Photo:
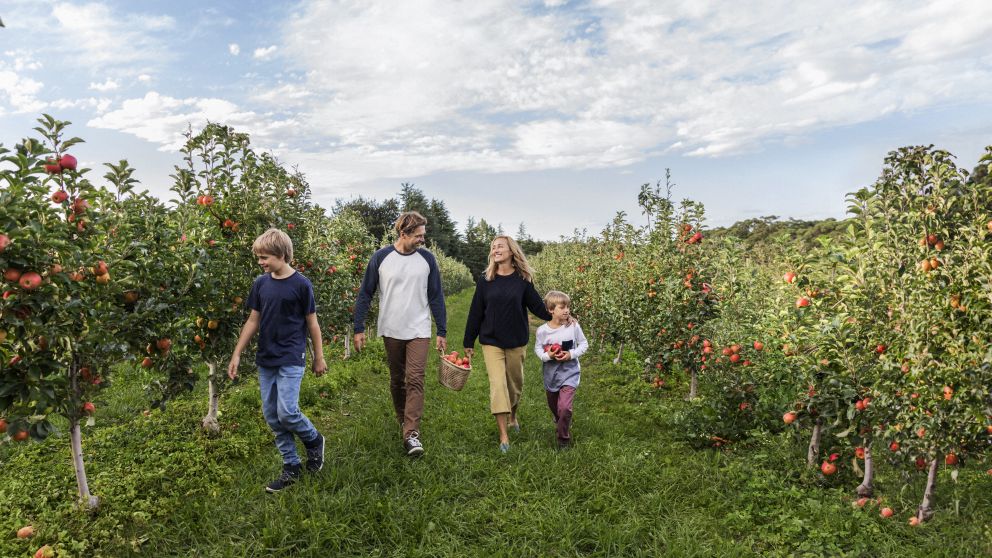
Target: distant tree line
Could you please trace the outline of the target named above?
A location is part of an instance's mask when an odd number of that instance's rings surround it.
[[[385,245],[393,241],[392,226],[399,214],[405,211],[418,211],[428,219],[427,235],[429,244],[435,246],[449,256],[463,262],[477,279],[488,263],[489,246],[494,237],[505,233],[502,224],[493,225],[485,220],[469,216],[461,231],[442,200],[429,198],[411,183],[403,183],[399,193],[394,197],[379,201],[361,196],[345,200],[337,200],[333,209],[335,215],[348,211],[356,213],[371,233]],[[838,238],[843,235],[848,222],[831,218],[820,220],[785,219],[772,215],[743,220],[726,227],[718,227],[708,231],[707,236],[713,241],[728,237],[737,239],[756,257],[774,257],[785,249],[794,250],[810,250],[817,246],[821,237]],[[513,238],[518,241],[528,256],[535,256],[543,250],[545,242],[533,239],[522,222]]]
[[[749,253],[768,253],[785,244],[795,250],[807,251],[819,246],[819,240],[822,236],[837,240],[843,235],[848,223],[844,220],[838,220],[831,218],[811,221],[792,219],[783,220],[773,215],[739,221],[730,226],[711,229],[707,234],[713,241],[725,237],[733,237],[740,240]]]
[[[395,197],[379,201],[361,196],[347,200],[337,200],[333,209],[335,215],[348,211],[354,212],[364,223],[372,235],[381,240],[382,246],[393,241],[392,225],[401,213],[407,211],[418,211],[428,220],[427,233],[428,243],[438,248],[449,256],[461,261],[470,269],[474,277],[478,277],[487,266],[490,243],[494,237],[504,233],[502,224],[493,225],[482,219],[468,218],[464,229],[459,231],[457,222],[453,220],[443,201],[428,197],[411,183],[402,183],[400,193]],[[527,232],[522,222],[514,237],[529,256],[535,255],[543,249],[544,243],[533,239]]]

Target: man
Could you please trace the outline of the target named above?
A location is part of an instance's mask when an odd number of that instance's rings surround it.
[[[424,377],[431,333],[431,314],[437,326],[436,347],[442,351],[446,350],[446,313],[440,273],[436,259],[424,246],[427,220],[418,212],[405,212],[396,220],[394,227],[398,235],[394,243],[375,252],[369,261],[354,308],[354,342],[356,350],[361,350],[366,343],[365,320],[377,287],[381,289],[377,327],[379,335],[383,337],[390,371],[390,389],[397,418],[401,425],[404,448],[408,456],[419,456],[424,452],[419,430],[424,400]]]

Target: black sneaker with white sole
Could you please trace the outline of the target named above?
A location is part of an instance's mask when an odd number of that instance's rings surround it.
[[[302,473],[301,471],[302,467],[298,464],[294,465],[288,465],[284,464],[282,471],[279,477],[267,485],[265,490],[269,493],[277,493],[295,483],[300,478]]]
[[[325,440],[322,434],[318,434],[318,438],[309,444],[305,444],[307,458],[306,465],[306,470],[309,474],[318,472],[322,469],[324,462]]]
[[[404,447],[408,456],[412,456],[413,457],[422,455],[424,452],[423,446],[419,439],[419,433],[413,432],[406,440],[404,443]]]

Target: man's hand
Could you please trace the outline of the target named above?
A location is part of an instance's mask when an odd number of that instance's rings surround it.
[[[326,372],[328,368],[326,363],[323,358],[316,358],[314,362],[313,367],[314,374],[318,377],[322,376]]]
[[[359,333],[354,333],[354,345],[357,352],[363,349],[366,343],[366,336],[364,332]]]
[[[446,352],[447,346],[446,337],[437,336],[436,341],[436,348],[442,352]]]
[[[227,372],[229,379],[233,381],[238,375],[238,369],[240,362],[240,355],[236,355],[231,358],[228,365]]]

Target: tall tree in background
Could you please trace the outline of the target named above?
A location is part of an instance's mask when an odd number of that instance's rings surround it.
[[[481,218],[477,223],[473,217],[469,217],[466,226],[464,251],[462,255],[462,261],[471,271],[474,277],[478,277],[483,271],[487,265],[490,246],[493,239],[502,232]]]
[[[544,242],[534,240],[529,234],[526,229],[525,225],[522,221],[518,228],[515,238],[527,256],[531,257],[536,255],[542,251],[544,247]]]
[[[400,205],[398,199],[392,198],[380,202],[360,196],[348,201],[336,200],[333,211],[333,215],[339,215],[349,210],[357,214],[371,235],[378,241],[384,237],[387,231],[391,230],[400,213]]]
[[[411,183],[402,183],[398,201],[401,211],[418,211],[428,220],[427,233],[430,241],[440,248],[448,255],[460,260],[464,246],[455,221],[453,221],[443,201],[432,198],[429,201],[422,191],[418,189]]]

